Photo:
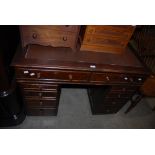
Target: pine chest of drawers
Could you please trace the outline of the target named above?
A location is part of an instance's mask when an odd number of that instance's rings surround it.
[[[84,33],[82,33],[82,39],[81,50],[86,51],[104,52],[115,53],[122,53],[127,45],[134,31],[135,27],[135,26],[115,26],[104,26],[98,25],[92,26],[94,25],[90,25],[83,28]]]

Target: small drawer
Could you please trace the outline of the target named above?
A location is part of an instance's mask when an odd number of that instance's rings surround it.
[[[41,70],[43,71],[38,70],[22,69],[21,68],[16,70],[16,74],[18,79],[22,78],[31,79],[47,80],[56,81],[65,81],[63,82],[67,81],[74,82],[74,81],[79,82],[77,81],[82,82],[87,82],[89,78],[90,73],[88,72],[69,71],[64,71],[56,70],[50,71],[52,70]]]
[[[133,32],[135,28],[134,26],[122,26],[116,25],[114,26],[87,26],[86,33],[87,34],[103,35],[106,36],[113,36],[120,37],[126,39],[131,36],[131,35]]]
[[[55,97],[55,99],[57,95],[57,91],[43,91],[29,90],[25,90],[23,91],[24,95],[24,96],[29,97],[33,97],[44,98],[48,98]]]
[[[53,116],[57,115],[57,108],[27,108],[27,115],[34,116]]]
[[[125,47],[126,45],[126,41],[125,43],[124,39],[117,37],[99,36],[101,35],[87,35],[84,37],[83,44],[99,45],[102,46],[110,46],[121,47]]]
[[[57,107],[58,104],[56,98],[50,99],[41,99],[29,98],[25,98],[26,103],[27,107],[32,107],[30,108],[35,107]]]
[[[34,25],[30,26],[21,26],[21,31],[23,32],[24,31],[28,31],[33,30],[34,31],[39,29],[41,32],[43,29],[47,31],[52,30],[62,31],[71,32],[78,32],[80,28],[80,26],[76,25],[49,25],[51,26],[43,25],[45,26],[41,25],[43,26],[38,25],[32,26]]]

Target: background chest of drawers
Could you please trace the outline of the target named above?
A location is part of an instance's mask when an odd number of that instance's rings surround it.
[[[81,31],[84,32],[80,35],[82,35],[82,41],[81,50],[86,51],[104,52],[117,53],[122,53],[127,45],[134,31],[135,27],[135,26],[114,26],[95,26],[91,25],[89,26],[83,27],[84,30]]]
[[[21,37],[22,41],[22,46],[25,47],[30,44],[37,44],[46,46],[61,47],[69,47],[73,49],[71,50],[76,50],[77,43],[80,29],[80,26],[64,25],[60,26],[40,26],[37,25],[33,26],[20,26]]]

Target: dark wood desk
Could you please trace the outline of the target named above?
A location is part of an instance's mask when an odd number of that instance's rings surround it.
[[[133,95],[139,88],[142,85],[149,73],[147,70],[134,55],[130,49],[126,48],[122,54],[114,54],[97,52],[81,51],[73,52],[68,48],[55,48],[37,45],[29,45],[25,52],[19,49],[11,65],[15,67],[17,83],[18,83],[22,92],[23,96],[27,109],[27,115],[56,115],[58,109],[60,92],[62,86],[66,85],[83,86],[87,86],[93,115],[94,114],[101,114],[116,113],[124,106],[127,101],[131,99]]]

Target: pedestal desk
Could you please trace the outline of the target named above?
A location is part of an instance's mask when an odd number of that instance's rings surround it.
[[[75,52],[72,51],[71,48],[65,47],[54,47],[29,44],[26,50],[19,48],[13,61],[11,66],[14,66],[16,74],[16,80],[20,89],[22,93],[24,102],[26,106],[26,110],[28,115],[56,115],[58,110],[59,104],[59,99],[61,92],[61,88],[65,86],[70,86],[74,87],[79,86],[87,88],[90,101],[90,105],[92,110],[92,114],[109,114],[118,112],[134,94],[139,88],[143,83],[149,73],[148,71],[141,63],[132,52],[132,51],[129,47],[125,48],[123,54],[116,54],[100,52],[79,51]]]

